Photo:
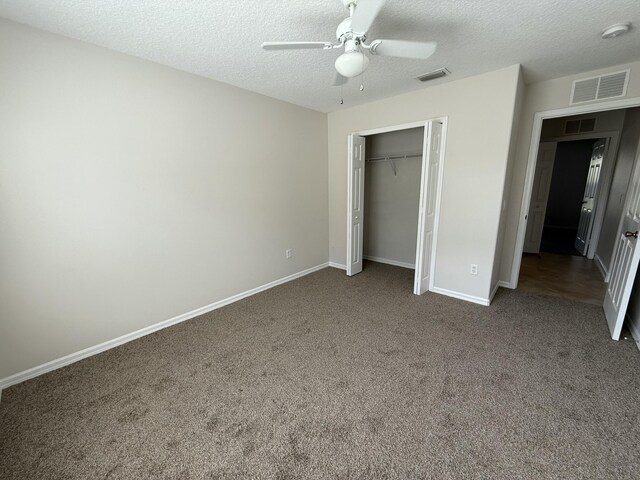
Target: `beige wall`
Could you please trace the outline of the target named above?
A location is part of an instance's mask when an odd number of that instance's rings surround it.
[[[0,20],[0,352],[0,379],[29,368],[134,331],[327,261],[328,253],[327,116],[220,83],[90,45]],[[286,260],[283,252],[292,247],[294,258]]]
[[[421,155],[395,160],[395,173],[389,161],[367,162],[365,171],[364,214],[364,231],[363,252],[365,256],[411,265],[415,264],[419,205],[419,200],[424,128],[415,128],[384,133],[367,137],[366,158],[383,157],[387,155],[419,153]]]
[[[448,134],[446,147],[440,224],[435,275],[436,287],[479,299],[487,299],[490,291],[509,147],[520,69],[517,64],[497,71],[444,84],[335,112],[329,114],[329,199],[330,257],[333,262],[344,264],[346,256],[346,180],[347,136],[355,132],[448,116]],[[478,276],[470,276],[469,269],[472,263],[479,264]]]
[[[573,80],[631,68],[631,73],[626,98],[640,97],[640,62],[633,63],[617,66],[532,84],[527,86],[521,120],[519,124],[515,160],[513,167],[512,182],[508,199],[508,206],[507,219],[500,271],[500,281],[510,281],[514,256],[518,224],[522,214],[521,207],[532,130],[535,113],[565,108],[569,107],[570,93]],[[592,102],[595,108],[600,102]]]
[[[499,275],[500,274],[501,256],[507,224],[507,215],[508,211],[507,204],[507,198],[509,198],[513,172],[513,168],[516,152],[516,142],[521,115],[524,102],[526,88],[523,77],[520,76],[517,87],[515,108],[513,114],[513,121],[510,133],[509,156],[503,189],[504,191],[501,206],[499,231],[494,254],[491,283],[491,293],[496,291],[500,280]]]

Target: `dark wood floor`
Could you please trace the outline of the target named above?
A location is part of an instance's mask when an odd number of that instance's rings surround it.
[[[538,254],[523,254],[518,286],[520,290],[566,298],[592,304],[602,305],[606,288],[603,277],[594,260],[590,260],[585,257],[544,253]]]

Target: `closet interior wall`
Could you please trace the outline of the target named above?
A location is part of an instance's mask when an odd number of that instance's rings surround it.
[[[366,144],[363,257],[366,259],[413,268],[415,264],[421,170],[424,133],[424,127],[395,131],[366,137]]]

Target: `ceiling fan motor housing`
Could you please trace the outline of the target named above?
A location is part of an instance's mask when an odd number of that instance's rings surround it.
[[[366,34],[356,34],[352,31],[351,24],[352,22],[351,17],[348,17],[339,24],[336,30],[336,37],[339,42],[346,45],[348,44],[350,40],[354,40],[357,45],[364,42],[366,38]]]

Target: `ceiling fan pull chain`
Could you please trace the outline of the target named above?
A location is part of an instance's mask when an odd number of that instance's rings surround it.
[[[343,97],[343,84],[342,82],[340,86],[341,90],[341,96],[340,103],[341,105],[344,104]]]
[[[359,89],[361,92],[364,91],[364,82],[365,60],[364,53],[362,53],[362,68],[360,77],[361,81],[361,84]]]

